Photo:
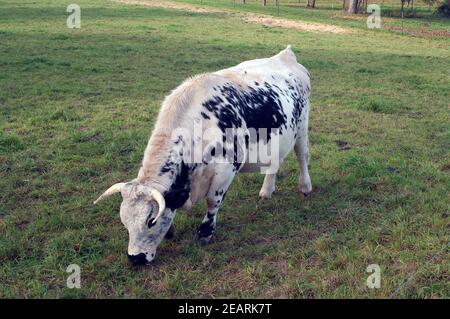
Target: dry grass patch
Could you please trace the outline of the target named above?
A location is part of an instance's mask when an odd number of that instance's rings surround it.
[[[150,0],[116,0],[119,2],[128,4],[139,5],[171,9],[197,13],[225,13],[233,15],[240,18],[246,22],[250,23],[254,23],[270,27],[278,27],[283,28],[296,29],[304,31],[315,32],[340,33],[349,33],[353,31],[348,28],[338,27],[338,26],[319,23],[315,23],[278,18],[267,15],[248,13],[234,13],[228,10],[208,7],[202,7],[190,4],[180,3],[175,3],[170,1]]]

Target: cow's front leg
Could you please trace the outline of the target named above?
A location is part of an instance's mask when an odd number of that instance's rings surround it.
[[[205,245],[209,243],[216,228],[216,223],[217,213],[219,209],[220,205],[213,203],[213,201],[207,200],[208,207],[208,211],[203,219],[203,220],[197,231],[198,238],[201,245]]]
[[[208,210],[200,226],[198,227],[197,234],[201,245],[205,245],[209,243],[216,228],[216,223],[217,213],[225,197],[225,195],[235,175],[235,170],[227,170],[220,173],[216,174],[217,178],[212,181],[211,186],[206,196]]]
[[[165,236],[166,239],[172,239],[174,236],[174,228],[173,223],[168,230]]]

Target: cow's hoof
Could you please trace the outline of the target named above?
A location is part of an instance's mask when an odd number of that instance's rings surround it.
[[[211,237],[201,237],[203,238],[198,238],[198,240],[201,246],[205,246],[208,245],[211,239]]]
[[[262,194],[260,193],[259,195],[259,199],[262,200],[267,200],[271,198],[271,194]]]
[[[202,246],[207,245],[211,239],[215,229],[215,225],[212,221],[208,221],[203,223],[198,227],[197,232],[197,237],[199,241]]]
[[[174,236],[174,227],[175,226],[171,225],[165,236],[166,239],[172,239]]]
[[[262,200],[266,200],[271,198],[272,196],[273,191],[271,192],[261,190],[259,193],[259,198]]]
[[[300,194],[301,192],[305,197],[309,195],[312,191],[312,187],[310,183],[309,184],[303,185],[299,187]]]
[[[208,245],[211,240],[212,236],[212,234],[211,233],[208,237],[206,234],[204,234],[199,231],[197,233],[197,239],[199,243],[201,246],[205,246]]]

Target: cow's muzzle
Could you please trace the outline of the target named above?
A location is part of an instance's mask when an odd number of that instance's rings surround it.
[[[144,265],[148,263],[147,258],[146,260],[146,256],[144,253],[140,253],[137,255],[131,255],[127,254],[128,258],[130,262],[133,266],[142,265]]]

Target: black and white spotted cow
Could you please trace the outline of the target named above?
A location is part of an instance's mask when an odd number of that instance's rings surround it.
[[[294,149],[300,164],[299,192],[306,194],[311,191],[311,183],[308,171],[308,123],[310,84],[308,71],[298,63],[289,45],[285,50],[270,58],[247,61],[233,67],[216,72],[199,75],[187,80],[174,90],[164,101],[154,129],[145,151],[143,162],[137,178],[129,182],[115,184],[99,197],[96,202],[116,192],[121,192],[123,199],[120,210],[120,217],[129,234],[128,257],[133,264],[145,264],[153,260],[158,246],[166,234],[171,233],[171,227],[177,208],[188,209],[202,199],[206,199],[208,210],[197,232],[201,244],[207,244],[216,228],[217,212],[233,179],[238,172],[261,172],[266,175],[259,196],[264,199],[270,198],[275,188],[276,172],[285,157]]]

